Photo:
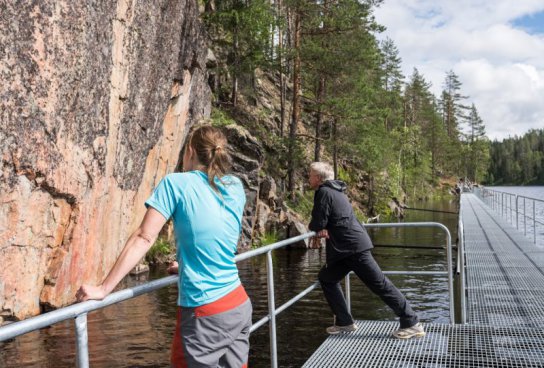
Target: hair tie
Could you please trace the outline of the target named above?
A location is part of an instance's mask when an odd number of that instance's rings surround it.
[[[220,145],[218,145],[214,147],[214,151],[216,151],[222,148]]]

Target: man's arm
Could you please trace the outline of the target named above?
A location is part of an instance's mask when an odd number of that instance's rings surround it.
[[[326,190],[318,190],[314,197],[314,205],[312,211],[312,218],[309,225],[309,229],[313,231],[320,232],[326,228],[328,224],[328,219],[330,214],[331,208],[331,199]]]

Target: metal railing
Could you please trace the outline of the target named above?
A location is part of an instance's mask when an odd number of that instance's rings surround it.
[[[87,321],[88,313],[108,306],[177,283],[178,275],[172,275],[134,287],[115,292],[100,301],[94,300],[79,303],[18,322],[0,327],[0,342],[52,325],[59,322],[74,318],[75,322],[77,353],[77,366],[81,368],[89,367]],[[268,315],[259,320],[251,326],[250,332],[253,332],[270,321],[270,343],[271,367],[277,368],[276,316],[294,304],[320,285],[316,282],[276,309],[275,300],[274,281],[272,257],[272,251],[314,236],[314,231],[285,240],[235,256],[236,263],[258,255],[266,254],[267,262]],[[449,305],[450,322],[454,324],[454,302],[451,237],[449,230],[442,224],[431,222],[422,222],[420,223],[365,224],[366,228],[403,227],[435,227],[444,231],[447,239],[447,271],[385,271],[384,273],[390,275],[400,274],[405,275],[448,275],[448,288],[450,301]],[[345,278],[346,296],[348,306],[351,310],[349,273]]]
[[[465,248],[464,227],[461,209],[459,209],[458,228],[458,234],[457,257],[457,271],[459,274],[460,294],[461,324],[467,324],[466,318],[467,320],[466,312],[467,308],[466,301],[466,294],[465,273],[466,269],[465,260]]]
[[[527,222],[532,223],[533,244],[537,244],[537,225],[544,226],[544,222],[537,220],[536,203],[539,203],[539,206],[544,206],[544,200],[524,196],[486,188],[479,188],[474,192],[478,197],[492,209],[513,225],[515,220],[516,229],[520,230],[520,215],[522,215],[523,229],[524,235],[527,236]],[[527,213],[532,211],[532,217]],[[519,210],[521,206],[522,211]]]

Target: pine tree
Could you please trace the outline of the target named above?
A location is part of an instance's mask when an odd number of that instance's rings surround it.
[[[443,116],[444,124],[446,128],[448,136],[452,139],[459,139],[460,125],[464,119],[466,107],[461,102],[467,98],[467,97],[460,94],[460,89],[462,84],[459,80],[458,76],[451,70],[446,73],[446,78],[444,84],[444,89],[442,93],[441,104]]]
[[[401,59],[397,48],[392,40],[387,37],[381,44],[381,51],[382,59],[381,63],[382,79],[384,95],[383,97],[385,108],[384,126],[388,132],[399,124],[401,118],[402,102],[401,93],[404,77],[401,71]]]
[[[233,0],[211,1],[207,0],[205,4],[204,20],[211,31],[212,41],[217,45],[221,46],[221,50],[228,52],[225,57],[219,58],[221,63],[225,63],[230,77],[231,86],[230,101],[234,107],[237,103],[239,90],[239,81],[241,76],[248,76],[252,79],[255,68],[269,64],[267,49],[270,36],[270,30],[274,22],[273,13],[268,0]]]
[[[433,181],[436,180],[439,169],[445,166],[446,162],[442,153],[448,139],[444,125],[443,125],[438,112],[436,100],[430,90],[431,84],[425,80],[415,67],[414,70],[406,87],[404,93],[404,128],[410,128],[416,126],[420,127],[421,135],[425,144],[425,149],[428,153],[430,157],[430,175]]]

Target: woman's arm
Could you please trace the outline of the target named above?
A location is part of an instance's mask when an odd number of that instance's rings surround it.
[[[76,293],[76,297],[77,301],[85,301],[91,299],[102,299],[109,294],[122,279],[133,269],[154,243],[160,231],[166,222],[166,220],[162,214],[150,206],[147,211],[141,224],[137,230],[133,233],[127,241],[123,250],[119,256],[113,267],[101,285],[97,286],[87,285],[82,285]]]

